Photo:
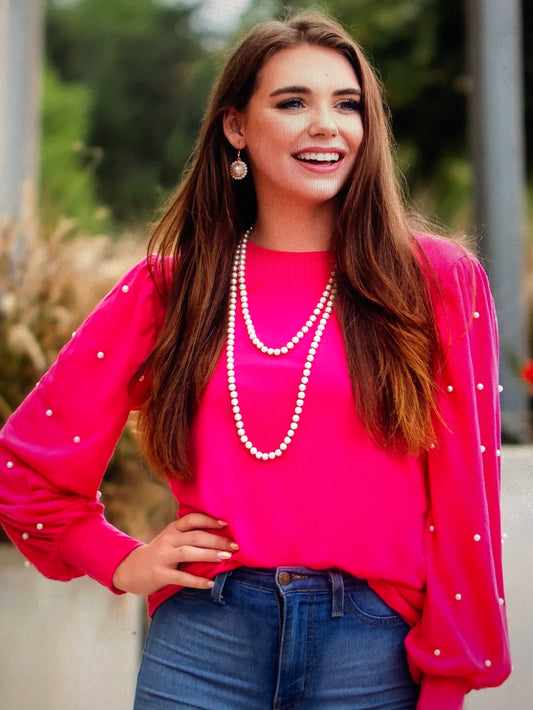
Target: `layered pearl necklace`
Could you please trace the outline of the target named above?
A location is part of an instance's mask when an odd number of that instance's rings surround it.
[[[252,230],[251,227],[245,234],[237,248],[234,261],[230,289],[227,337],[227,367],[228,385],[233,413],[238,436],[250,454],[259,460],[268,461],[281,456],[291,443],[298,425],[305,401],[306,391],[314,359],[327,323],[333,309],[333,302],[336,294],[334,269],[322,295],[311,315],[294,337],[281,347],[270,347],[264,344],[257,335],[249,312],[245,273],[247,241]],[[240,410],[235,371],[235,331],[237,300],[238,295],[240,298],[242,314],[250,340],[259,351],[268,356],[280,357],[289,353],[311,329],[318,319],[318,323],[309,349],[298,389],[295,408],[287,433],[277,448],[269,452],[262,452],[255,446],[246,433],[242,415]]]

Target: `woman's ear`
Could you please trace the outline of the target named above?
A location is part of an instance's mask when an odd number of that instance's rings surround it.
[[[238,150],[242,150],[246,144],[243,128],[243,115],[234,108],[230,108],[225,113],[223,117],[223,128],[226,138],[233,147]]]

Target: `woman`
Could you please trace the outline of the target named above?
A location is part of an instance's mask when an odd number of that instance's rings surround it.
[[[302,13],[287,21],[261,24],[234,50],[215,88],[185,178],[155,230],[150,249],[159,252],[127,274],[78,331],[57,362],[6,425],[1,444],[0,516],[11,538],[45,575],[63,580],[87,573],[116,592],[148,594],[152,620],[137,687],[136,710],[203,708],[215,710],[418,708],[422,710],[459,709],[468,690],[502,683],[509,671],[499,520],[499,428],[495,315],[485,275],[472,254],[442,239],[412,235],[394,175],[388,130],[379,85],[361,50],[338,24],[316,13]],[[96,491],[113,448],[131,409],[139,409],[139,430],[144,449],[155,469],[168,477],[180,507],[179,518],[146,546],[106,524]]]

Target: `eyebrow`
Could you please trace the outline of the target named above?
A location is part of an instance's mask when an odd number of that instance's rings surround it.
[[[291,86],[283,87],[275,90],[269,94],[270,97],[274,97],[283,94],[289,93],[304,94],[309,94],[313,92],[308,87],[293,85]],[[348,95],[361,96],[361,90],[358,88],[351,87],[335,90],[332,94],[333,96]]]

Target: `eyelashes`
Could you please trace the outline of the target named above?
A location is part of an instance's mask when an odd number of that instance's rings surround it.
[[[282,110],[295,110],[305,108],[305,103],[302,98],[294,97],[292,98],[284,99],[276,104],[276,108]],[[334,107],[342,111],[353,112],[357,112],[361,110],[362,102],[360,99],[343,99],[336,103]]]

